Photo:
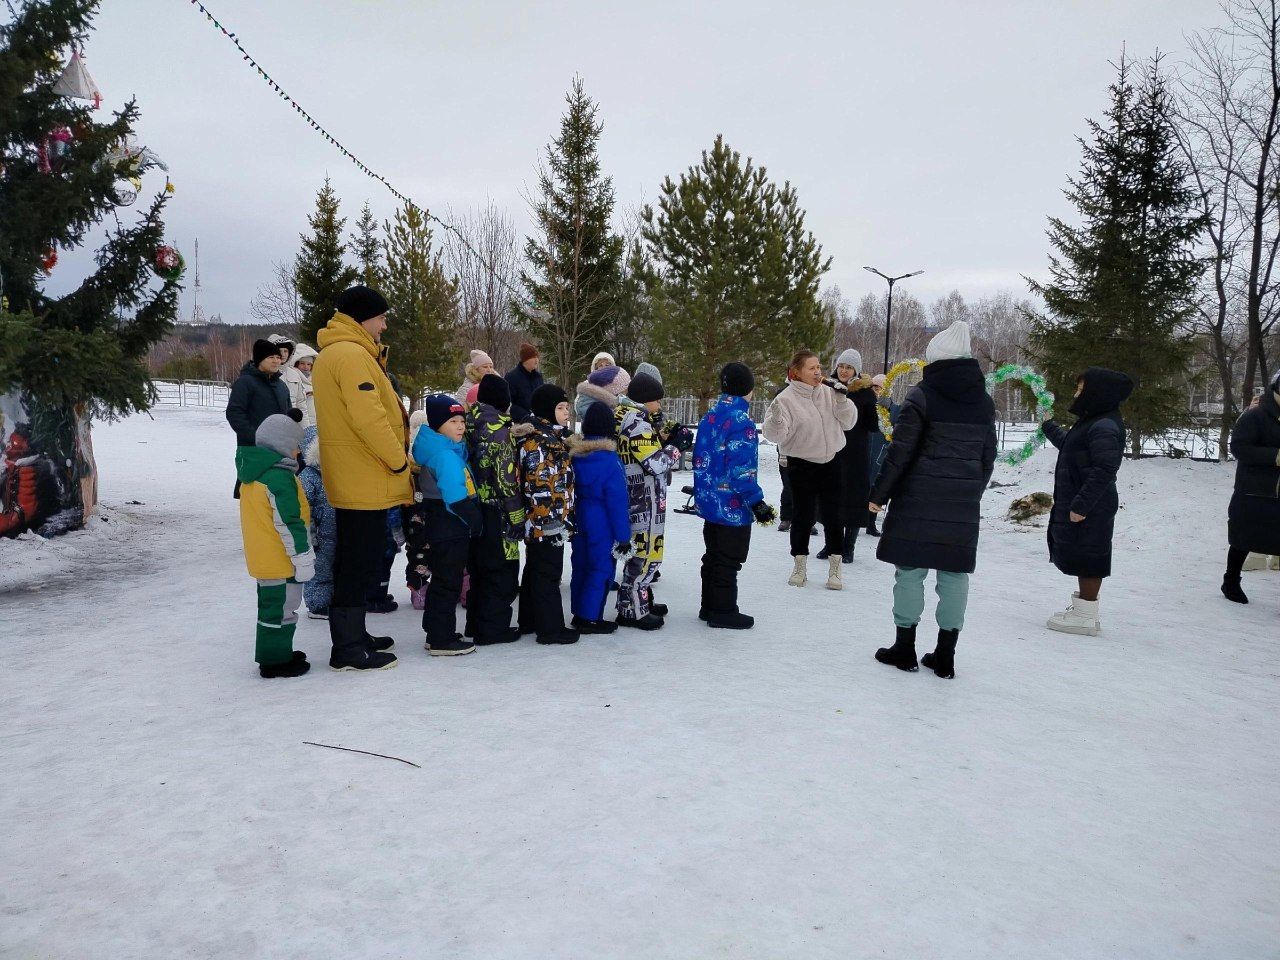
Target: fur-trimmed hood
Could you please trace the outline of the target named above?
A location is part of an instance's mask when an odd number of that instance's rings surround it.
[[[576,391],[578,396],[587,397],[591,400],[604,403],[611,409],[616,407],[618,403],[618,397],[606,388],[586,381],[577,384]]]
[[[510,430],[510,434],[512,438],[518,440],[528,436],[534,432],[536,428],[532,423],[526,422],[513,423]]]
[[[587,439],[576,433],[567,438],[566,443],[569,449],[570,456],[575,457],[583,456],[598,451],[608,451],[617,453],[617,442],[606,438]]]

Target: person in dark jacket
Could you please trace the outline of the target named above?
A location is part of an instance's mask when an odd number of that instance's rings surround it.
[[[520,345],[519,352],[520,362],[505,377],[511,393],[511,404],[510,415],[515,423],[529,422],[532,411],[532,398],[534,391],[544,383],[544,377],[539,368],[540,362],[540,354],[536,347],[529,343],[525,342]]]
[[[968,323],[959,320],[928,343],[923,379],[906,397],[879,477],[867,508],[877,514],[886,503],[892,503],[877,551],[878,559],[896,565],[893,612],[897,632],[894,646],[876,651],[876,660],[906,671],[916,671],[915,633],[924,608],[924,580],[930,568],[936,572],[938,639],[935,651],[922,659],[925,666],[944,678],[954,678],[954,652],[967,605],[969,575],[975,569],[981,498],[993,472],[997,449],[994,409],[980,366],[971,356]]]
[[[1280,554],[1280,374],[1278,372],[1261,398],[1238,419],[1232,431],[1230,449],[1237,462],[1233,496],[1230,502],[1228,518],[1228,560],[1221,590],[1228,599],[1240,603],[1249,602],[1241,587],[1241,574],[1245,560],[1250,552],[1272,555]]]
[[[422,518],[431,558],[431,577],[427,584],[422,622],[427,650],[435,657],[472,654],[476,647],[456,631],[456,609],[461,595],[463,579],[472,541],[482,535],[483,521],[475,486],[467,460],[465,410],[455,397],[436,393],[425,400],[427,421],[414,438],[412,456],[420,468],[416,481],[422,497]]]
[[[833,376],[847,387],[849,397],[857,409],[857,416],[853,427],[845,432],[846,444],[837,456],[842,472],[841,508],[844,527],[842,562],[849,565],[853,562],[856,540],[860,530],[867,526],[872,515],[867,508],[871,484],[869,469],[869,439],[871,435],[881,436],[876,407],[877,399],[869,379],[862,376],[862,358],[859,351],[851,348],[843,351],[838,357]],[[816,556],[823,560],[829,555],[824,547]]]
[[[227,421],[235,429],[238,447],[253,447],[257,427],[269,416],[279,413],[287,413],[290,408],[289,390],[280,373],[282,358],[278,346],[267,340],[257,340],[253,347],[253,359],[245,364],[231,390],[225,414]]]
[[[1090,367],[1077,378],[1076,396],[1068,410],[1078,418],[1069,430],[1050,420],[1042,425],[1047,438],[1059,451],[1055,472],[1054,498],[1048,526],[1049,557],[1062,573],[1077,577],[1079,586],[1066,610],[1052,616],[1046,625],[1055,631],[1087,635],[1099,634],[1098,595],[1102,579],[1110,575],[1113,526],[1119,503],[1115,480],[1124,455],[1125,429],[1118,407],[1133,391],[1133,381],[1125,374],[1099,367]]]

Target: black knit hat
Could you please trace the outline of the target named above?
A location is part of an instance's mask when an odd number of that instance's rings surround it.
[[[552,383],[544,383],[533,391],[531,399],[531,411],[533,415],[553,425],[557,423],[555,413],[557,405],[563,402],[567,402],[567,396],[565,391],[557,385]]]
[[[265,339],[259,339],[254,342],[252,350],[253,363],[255,367],[259,365],[266,359],[272,356],[280,357],[280,346],[277,344]]]
[[[387,313],[389,309],[388,303],[380,293],[366,286],[358,285],[349,288],[338,295],[335,304],[336,310],[353,318],[358,322],[363,322]]]
[[[664,391],[662,383],[648,373],[637,373],[631,380],[626,396],[637,403],[646,403],[663,399]]]
[[[720,375],[720,386],[723,393],[738,397],[746,397],[754,388],[754,376],[749,367],[742,363],[734,361],[726,364],[722,369]]]
[[[581,429],[583,437],[590,438],[611,438],[616,436],[616,423],[614,411],[604,403],[599,401],[594,401],[588,407],[581,423]]]
[[[465,412],[463,405],[458,402],[454,396],[443,394],[435,394],[427,398],[424,405],[428,426],[433,430],[437,430],[453,417],[464,416]]]
[[[495,374],[487,374],[481,379],[478,389],[476,398],[478,403],[490,405],[502,412],[506,412],[511,406],[511,398],[510,387],[504,378]]]

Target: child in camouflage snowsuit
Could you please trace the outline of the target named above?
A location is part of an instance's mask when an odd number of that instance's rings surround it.
[[[518,622],[521,633],[537,633],[537,642],[545,644],[566,644],[578,641],[578,633],[565,627],[560,591],[566,541],[573,530],[573,472],[569,446],[563,433],[571,413],[565,390],[554,384],[543,384],[533,392],[531,400],[530,434],[523,438],[520,449],[520,475],[526,513],[525,536],[525,564],[521,582]]]
[[[660,402],[664,394],[662,384],[648,373],[639,373],[631,381],[627,395],[621,398],[615,413],[618,426],[618,454],[624,466],[627,482],[632,533],[631,553],[626,559],[617,600],[618,624],[655,631],[664,625],[665,605],[653,605],[651,585],[663,557],[666,504],[669,477],[683,452],[693,445],[692,430],[676,424],[665,438],[657,425],[666,423],[661,414]]]
[[[323,483],[317,429],[313,426],[306,428],[303,437],[302,448],[305,465],[298,477],[309,505],[311,517],[310,530],[311,541],[315,556],[315,574],[304,586],[304,597],[311,619],[326,619],[333,591],[333,564],[336,546],[336,515],[328,499]]]
[[[534,429],[528,424],[514,424],[509,414],[511,392],[504,378],[489,373],[480,382],[476,402],[467,413],[467,452],[483,519],[483,535],[472,540],[468,568],[470,572],[470,593],[467,603],[467,633],[478,646],[515,641],[520,632],[510,625],[511,609],[518,592],[519,545],[524,536],[526,518],[517,466],[517,444]]]

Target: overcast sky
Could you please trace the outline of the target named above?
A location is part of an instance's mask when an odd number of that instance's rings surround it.
[[[1070,214],[1060,191],[1077,167],[1085,117],[1099,115],[1121,46],[1139,58],[1159,49],[1178,58],[1187,32],[1220,22],[1212,0],[1022,2],[646,2],[440,3],[423,0],[210,0],[210,7],[273,77],[339,139],[421,205],[439,212],[496,202],[527,230],[526,202],[539,152],[556,131],[566,90],[577,73],[601,107],[603,168],[613,179],[620,208],[654,200],[663,176],[680,174],[722,132],[730,145],[796,187],[814,233],[834,262],[827,279],[854,299],[882,282],[861,270],[866,263],[895,274],[924,268],[908,289],[929,301],[956,287],[967,297],[1026,288],[1020,275],[1044,273],[1046,216]],[[391,216],[395,201],[318,136],[266,86],[194,6],[181,0],[105,0],[85,56],[110,108],[136,94],[142,110],[139,139],[168,161],[177,191],[167,215],[169,238],[189,257],[199,237],[203,307],[231,322],[244,321],[255,289],[267,280],[272,260],[292,258],[322,178],[330,175],[351,223],[367,199],[380,219]],[[63,255],[50,289],[75,280],[78,257]]]

